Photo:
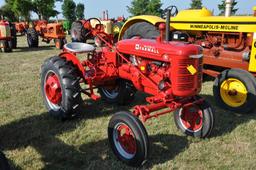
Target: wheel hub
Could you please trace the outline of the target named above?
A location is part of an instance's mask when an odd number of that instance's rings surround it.
[[[183,108],[180,114],[181,120],[181,122],[185,128],[194,132],[198,131],[202,128],[203,122],[203,114],[201,109],[196,106],[192,106],[194,107],[184,108]]]
[[[48,99],[51,103],[55,104],[59,104],[61,102],[62,96],[61,88],[57,75],[53,73],[51,73],[47,78],[45,84],[45,92]]]
[[[232,107],[238,107],[242,105],[246,102],[247,96],[248,91],[247,90],[246,85],[245,87],[244,83],[237,79],[233,78],[230,78],[223,81],[220,87],[220,94],[223,101],[228,105]]]
[[[136,152],[136,141],[134,137],[134,135],[130,128],[126,125],[123,125],[119,126],[117,130],[118,130],[118,139],[117,139],[120,144],[125,151],[130,154],[135,154]]]

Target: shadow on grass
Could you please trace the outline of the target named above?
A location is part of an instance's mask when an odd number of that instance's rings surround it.
[[[116,159],[109,148],[107,139],[101,140],[95,140],[97,142],[87,143],[78,147],[72,146],[65,143],[56,136],[61,134],[66,131],[69,131],[76,128],[79,120],[68,121],[64,123],[53,119],[48,116],[48,113],[42,113],[42,114],[22,119],[3,126],[0,129],[0,137],[1,139],[0,144],[5,150],[26,149],[26,147],[32,147],[40,154],[41,158],[45,165],[45,169],[81,169],[90,168],[95,169],[105,167],[110,170],[115,166],[129,169],[129,168]],[[187,141],[185,137],[182,137],[173,135],[159,134],[161,135],[150,136],[151,150],[150,159],[149,163],[144,166],[149,167],[155,164],[159,164],[171,159],[176,155],[187,147]],[[16,164],[11,163],[12,169],[20,169]],[[33,155],[27,157],[31,160],[27,161],[33,161]]]
[[[45,46],[40,46],[31,48],[27,47],[17,47],[16,50],[15,48],[13,52],[27,52],[40,51],[47,50],[51,50],[55,49],[55,46],[53,45],[46,45],[48,46],[43,45]]]
[[[250,112],[251,113],[239,114],[228,110],[222,109],[216,105],[215,99],[214,96],[208,95],[202,95],[202,97],[203,97],[213,106],[216,119],[215,122],[215,126],[213,132],[211,136],[214,137],[223,135],[231,132],[237,127],[240,125],[245,123],[251,120],[255,120],[256,118],[256,112],[255,110]]]

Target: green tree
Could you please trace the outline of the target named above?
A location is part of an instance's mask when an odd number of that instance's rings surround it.
[[[76,20],[76,5],[74,1],[72,0],[64,0],[63,4],[62,5],[62,9],[63,15],[66,19],[72,23],[72,22]]]
[[[76,9],[76,15],[77,19],[83,19],[84,17],[84,4],[80,3],[78,3]]]
[[[223,1],[218,5],[218,10],[219,8],[220,14],[218,15],[224,15],[225,13],[225,7],[226,5],[225,0],[221,0]],[[232,5],[231,12],[232,16],[233,14],[234,16],[237,11],[239,9],[234,7],[236,6],[238,2],[235,0],[233,0]]]
[[[8,4],[3,5],[0,9],[0,17],[2,17],[8,20],[8,21],[15,22],[13,21],[18,21],[18,18],[14,15],[16,14],[12,11],[12,7]]]
[[[160,16],[162,11],[161,7],[162,5],[160,0],[133,0],[130,6],[127,6],[128,12],[134,16],[139,15],[155,15]]]
[[[37,14],[39,19],[41,20],[42,19],[48,20],[51,17],[55,17],[58,13],[58,11],[54,10],[55,6],[55,0],[32,0],[33,6],[33,11]]]
[[[202,0],[192,0],[192,1],[190,5],[190,9],[201,9],[202,7]]]
[[[9,4],[11,6],[11,10],[13,11],[15,15],[19,17],[23,17],[26,21],[29,21],[30,19],[30,12],[31,12],[33,8],[32,1],[30,0],[6,0],[7,4]]]

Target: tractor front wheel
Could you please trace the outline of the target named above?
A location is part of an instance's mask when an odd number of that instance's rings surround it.
[[[251,111],[255,108],[256,94],[256,82],[255,78],[252,74],[247,71],[239,69],[230,69],[223,71],[215,80],[213,88],[213,92],[215,99],[216,103],[221,107],[238,113],[247,113]]]
[[[80,77],[79,73],[76,68],[71,62],[67,61],[63,58],[58,57],[60,56],[56,56],[51,58],[50,58],[45,61],[41,68],[41,89],[46,107],[51,115],[58,118],[65,119],[69,118],[77,114],[78,109],[82,102],[81,93],[80,81]]]
[[[10,167],[8,161],[2,152],[0,152],[0,169],[3,170],[10,170]]]
[[[38,47],[39,41],[38,35],[35,29],[33,28],[29,28],[27,31],[27,41],[29,48],[36,47]]]
[[[139,166],[143,164],[146,160],[148,156],[149,146],[148,135],[145,128],[139,119],[133,115],[129,112],[117,112],[111,119],[109,123],[108,130],[108,139],[112,150],[118,159],[130,166]]]
[[[201,101],[203,102],[199,104],[193,104],[189,106],[181,108],[175,111],[174,112],[174,120],[177,127],[179,129],[185,134],[190,136],[204,138],[209,136],[214,126],[214,122],[215,120],[213,112],[211,107],[210,104],[205,101]]]
[[[134,98],[136,91],[132,83],[126,80],[121,79],[117,79],[114,84],[107,86],[100,86],[98,90],[103,100],[111,104],[118,104],[122,105],[129,104]]]

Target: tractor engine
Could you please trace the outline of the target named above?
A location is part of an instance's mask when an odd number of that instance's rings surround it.
[[[137,67],[130,67],[129,64],[123,64],[119,70],[126,70],[124,71],[119,71],[120,76],[126,79],[131,79],[136,88],[154,95],[158,93],[159,91],[163,91],[166,95],[183,97],[188,96],[193,96],[199,93],[201,89],[202,77],[202,52],[201,47],[189,44],[185,44],[180,42],[160,42],[160,40],[148,40],[136,38],[134,39],[124,40],[117,42],[117,50],[124,54],[129,55],[129,59],[132,64]],[[135,68],[142,72],[144,76],[148,78],[148,80],[140,77],[137,70]],[[157,86],[155,90],[149,80],[153,81]]]

